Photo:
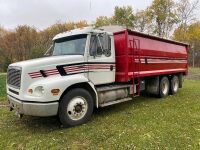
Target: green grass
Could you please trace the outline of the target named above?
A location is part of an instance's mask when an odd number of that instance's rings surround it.
[[[0,102],[6,99],[6,75],[0,75]]]
[[[178,94],[176,95],[161,99],[143,96],[137,98],[133,101],[128,102],[101,109],[95,111],[90,122],[83,125],[67,129],[61,128],[59,123],[56,117],[44,118],[24,116],[21,120],[14,115],[14,112],[10,112],[5,108],[0,108],[0,149],[69,149],[135,149],[200,149],[200,110],[199,112],[200,104],[200,81],[185,80],[184,88],[180,90]]]
[[[200,80],[200,68],[189,68],[189,73],[187,79]]]
[[[0,107],[0,149],[182,149],[200,149],[200,80],[185,80],[183,88],[179,92],[178,94],[162,99],[144,96],[139,97],[132,101],[96,110],[88,123],[80,126],[65,129],[61,127],[59,122],[56,117],[51,117],[45,118],[25,116],[21,119],[17,118],[13,112],[8,111],[8,108],[4,107]],[[0,100],[5,100],[0,103],[6,103],[5,80],[5,75],[0,75]],[[190,69],[190,74],[196,74],[200,73],[200,70],[196,69]]]
[[[193,67],[189,68],[189,74],[199,74],[200,72],[200,68],[191,68]]]

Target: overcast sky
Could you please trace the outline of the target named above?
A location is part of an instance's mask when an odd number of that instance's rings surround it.
[[[47,27],[57,22],[74,21],[85,20],[90,22],[95,21],[95,18],[99,16],[112,16],[115,6],[125,6],[130,5],[136,10],[140,10],[145,8],[151,4],[152,0],[0,0],[0,26],[10,29],[14,29],[17,25],[26,24],[36,27],[38,29],[42,29]]]

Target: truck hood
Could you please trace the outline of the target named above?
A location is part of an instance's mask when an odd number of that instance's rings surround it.
[[[84,60],[84,56],[80,55],[64,55],[60,56],[55,56],[39,58],[30,60],[23,61],[11,64],[10,66],[15,66],[23,68],[30,68],[35,70],[36,68],[43,69],[41,68],[46,67],[48,68],[52,66],[53,67],[57,66],[58,65],[73,64],[71,63],[83,62]]]

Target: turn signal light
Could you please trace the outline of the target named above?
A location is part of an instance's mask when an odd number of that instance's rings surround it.
[[[28,93],[32,94],[33,93],[33,89],[28,89]]]
[[[54,96],[58,95],[60,91],[59,89],[52,89],[51,92],[53,95]]]

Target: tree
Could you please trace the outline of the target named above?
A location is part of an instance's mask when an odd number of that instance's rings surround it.
[[[16,36],[15,32],[10,32],[12,31],[8,32],[4,35],[1,37],[0,38],[0,51],[1,55],[0,56],[2,57],[2,61],[5,57],[9,57],[13,62],[14,60],[14,54],[16,50],[17,45],[16,42],[17,38],[16,40]]]
[[[177,15],[180,22],[179,28],[180,26],[182,27],[184,31],[186,31],[187,25],[193,22],[196,18],[195,12],[199,6],[199,0],[192,1],[190,0],[180,0],[177,4]]]
[[[8,31],[7,30],[0,26],[0,37],[3,37]]]
[[[97,17],[96,21],[95,26],[98,27],[109,25],[113,24],[113,22],[112,18],[111,18],[104,16],[99,16],[101,17]]]
[[[126,6],[120,7],[116,6],[114,11],[114,15],[110,17],[102,16],[98,17],[96,20],[95,26],[98,27],[108,25],[118,25],[125,26],[129,28],[134,28],[134,23],[135,17],[133,12],[133,8],[130,6],[124,7]]]
[[[52,40],[55,35],[59,33],[65,32],[76,28],[80,28],[88,26],[88,25],[86,21],[78,21],[80,22],[76,22],[62,23],[57,23],[47,28],[39,33],[39,39],[41,40],[39,40],[41,47],[40,49],[43,49],[43,51],[47,50],[50,46],[52,44]]]
[[[52,43],[52,39],[56,34],[67,31],[71,30],[71,29],[84,27],[88,25],[86,21],[78,21],[80,22],[59,23],[57,23],[53,25],[42,31],[38,31],[34,28],[27,25],[22,25],[18,26],[12,31],[8,31],[1,27],[0,28],[0,54],[1,52],[0,59],[0,71],[2,67],[5,70],[9,64],[9,63],[19,61],[35,58],[40,57],[42,57],[47,49],[49,48]]]
[[[191,48],[189,52],[190,54],[190,60],[189,58],[190,65],[192,64],[196,66],[200,66],[200,59],[196,59],[200,57],[200,22],[194,22],[196,23],[192,23],[192,24],[187,26],[185,31],[185,27],[181,26],[176,29],[173,35],[173,39],[176,40],[188,43],[189,45],[190,43]]]
[[[128,7],[122,6],[124,7],[115,7],[115,9],[113,19],[114,23],[118,25],[122,25],[130,28],[134,28],[134,23],[135,17],[133,13],[133,8],[130,6],[126,6]]]
[[[178,20],[175,9],[175,3],[171,0],[154,0],[151,6],[147,8],[147,15],[151,21],[151,23],[153,26],[153,34],[157,35],[161,37],[169,37],[170,35],[170,33],[176,23],[178,23]]]
[[[142,10],[138,12],[135,14],[135,22],[134,20],[135,26],[135,30],[139,31],[140,32],[150,33],[151,32],[151,28],[152,28],[150,17],[149,19],[147,10]]]
[[[194,45],[199,46],[195,48],[200,50],[200,22],[196,22],[192,24],[188,26],[187,26],[186,30],[187,29],[184,33],[183,30],[184,30],[182,26],[181,26],[175,30],[174,34],[173,35],[173,39],[176,40],[189,43],[192,45]]]
[[[16,28],[16,43],[17,45],[15,49],[16,49],[16,54],[17,60],[23,60],[30,59],[30,55],[32,50],[37,46],[38,34],[35,28],[25,25],[21,25]]]

